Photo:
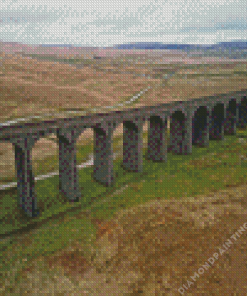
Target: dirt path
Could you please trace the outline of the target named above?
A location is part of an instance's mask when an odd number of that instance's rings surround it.
[[[40,258],[39,263],[43,262],[47,270],[54,271],[54,276],[47,276],[45,283],[45,273],[37,265],[38,260],[27,270],[22,273],[23,282],[16,290],[14,295],[24,294],[37,295],[48,293],[47,295],[117,295],[243,295],[247,295],[247,218],[247,183],[237,187],[233,187],[214,193],[210,196],[201,196],[179,200],[157,200],[126,210],[119,212],[109,221],[93,220],[98,230],[95,255],[91,261],[86,259],[79,250],[83,247],[74,241],[70,247],[46,258]],[[235,234],[242,227],[243,231]],[[197,273],[198,277],[191,278]],[[227,246],[226,242],[233,243]]]

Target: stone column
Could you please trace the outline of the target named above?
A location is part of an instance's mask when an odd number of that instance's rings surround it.
[[[64,194],[68,198],[70,202],[78,202],[81,196],[81,191],[79,185],[79,181],[77,169],[76,164],[76,140],[85,128],[81,128],[79,129],[58,129],[57,134],[59,141],[59,188],[60,192]]]
[[[240,114],[239,109],[239,105],[237,101],[236,106],[236,128],[239,128],[239,117],[240,115],[239,112]]]
[[[147,159],[150,159],[154,161],[161,161],[166,162],[167,160],[167,146],[165,136],[166,129],[167,123],[167,119],[165,120],[161,120],[163,119],[158,116],[151,116],[150,119],[150,123],[148,133],[148,142]]]
[[[219,111],[219,107],[216,105],[212,111],[211,116],[210,122],[209,137],[210,140],[224,140],[224,121],[226,117],[226,109],[224,105],[223,106],[223,114]],[[216,109],[218,111],[215,111],[215,107]]]
[[[246,105],[247,105],[246,97],[245,95],[242,99],[241,97],[241,102],[239,103],[237,108],[238,110],[237,127],[240,128],[245,128],[247,124],[247,109]]]
[[[229,135],[234,135],[236,134],[236,130],[237,114],[236,114],[238,111],[237,104],[233,101],[231,101],[226,111],[226,116],[224,124],[224,134]],[[235,113],[233,109],[233,107],[235,109]]]
[[[194,136],[195,138],[195,135],[196,131],[195,129],[199,128],[199,135],[198,137],[194,139],[193,144],[197,145],[199,147],[208,147],[209,145],[209,130],[211,111],[210,111],[207,110],[206,117],[204,118],[199,118],[200,114],[198,115],[197,116],[194,112],[194,119],[196,120],[193,120],[194,126],[193,124],[194,132]],[[195,124],[196,122],[200,121],[201,125],[199,127],[199,124]]]
[[[173,114],[176,116],[170,116],[171,121],[170,128],[170,144],[168,150],[173,152],[176,154],[190,154],[192,150],[192,115],[187,112],[185,114],[181,111],[174,112],[178,114]]]
[[[178,117],[174,114],[173,116],[170,116],[170,139],[169,144],[168,151],[171,151],[177,154],[182,152],[182,126],[181,119],[177,118]]]
[[[189,111],[187,111],[186,114],[183,128],[182,137],[182,147],[181,152],[183,155],[187,155],[192,153],[192,122],[193,112]]]
[[[19,207],[22,208],[28,217],[35,217],[39,215],[39,211],[37,207],[37,197],[35,191],[35,181],[32,170],[32,148],[37,140],[38,138],[32,136],[26,137],[28,136],[22,136],[24,137],[10,139],[15,148],[15,162],[17,174],[17,181],[18,203]]]
[[[113,159],[113,132],[116,125],[112,124],[111,126],[103,127],[95,127],[94,130],[94,173],[93,178],[97,181],[107,186],[111,186],[114,182]]]
[[[143,131],[143,121],[139,119],[133,122],[131,121],[127,121],[123,123],[123,167],[127,170],[135,172],[141,172],[143,167],[143,139],[142,135]]]

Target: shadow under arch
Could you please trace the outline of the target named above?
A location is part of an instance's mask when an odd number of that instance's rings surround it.
[[[168,148],[168,151],[177,154],[183,154],[184,136],[186,131],[185,124],[186,119],[185,115],[182,111],[178,110],[174,112],[173,112],[170,117],[170,140]]]
[[[205,147],[209,145],[209,111],[207,107],[205,106],[201,106],[194,112],[194,116],[192,120],[192,144],[197,146],[200,147]]]
[[[209,140],[224,140],[224,130],[225,112],[225,108],[223,103],[217,103],[212,109],[211,113],[209,131]]]
[[[246,128],[247,124],[247,97],[245,96],[244,95],[241,99],[241,102],[238,107],[238,113],[237,128],[242,128],[242,129]]]
[[[141,172],[143,167],[143,128],[144,120],[143,118],[139,118],[134,121],[129,120],[125,121],[123,121],[123,165],[122,163],[123,168],[129,171],[137,172]]]
[[[154,161],[159,162],[166,162],[167,160],[167,143],[166,139],[167,125],[167,118],[165,119],[157,115],[153,115],[149,117],[148,142],[148,146],[147,153],[144,158]]]
[[[227,135],[235,135],[236,133],[236,129],[238,114],[237,103],[236,99],[231,99],[226,109],[226,117],[224,123],[224,134]]]
[[[114,183],[113,160],[113,132],[115,127],[112,128],[94,127],[94,169],[93,176],[92,174],[93,179],[106,186],[110,186]]]

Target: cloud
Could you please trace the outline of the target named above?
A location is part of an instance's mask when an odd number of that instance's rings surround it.
[[[12,1],[8,0],[0,3],[0,39],[4,41],[6,39],[13,41],[25,43],[59,43],[82,44],[96,46],[104,46],[127,42],[138,42],[142,41],[159,42],[184,42],[192,43],[202,39],[204,43],[209,43],[215,40],[224,41],[223,38],[228,38],[235,32],[239,39],[247,30],[247,0],[222,0],[217,2],[213,0],[188,0],[184,1],[164,0],[151,1],[147,0],[132,0],[127,1],[111,0],[100,2],[96,0],[87,1],[81,0],[52,0],[36,0],[34,4],[24,0]]]

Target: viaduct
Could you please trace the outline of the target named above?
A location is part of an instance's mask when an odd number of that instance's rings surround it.
[[[143,163],[142,140],[143,124],[149,120],[147,159],[154,161],[167,162],[167,152],[179,154],[192,154],[192,145],[203,147],[209,145],[209,140],[223,140],[225,135],[235,135],[237,127],[246,128],[247,120],[247,108],[246,89],[236,92],[204,97],[183,101],[177,101],[154,106],[146,106],[134,109],[127,109],[105,113],[92,113],[88,115],[46,120],[41,122],[30,122],[7,125],[0,125],[0,142],[7,141],[13,144],[15,151],[15,161],[17,177],[18,204],[29,217],[35,217],[39,215],[39,211],[37,207],[37,198],[35,192],[35,182],[32,170],[32,148],[39,139],[53,133],[57,135],[59,142],[59,186],[60,190],[70,202],[80,201],[81,195],[76,165],[76,153],[75,144],[77,139],[85,129],[90,128],[94,129],[94,167],[93,178],[106,186],[111,186],[114,182],[113,159],[113,132],[119,124],[123,123],[123,166],[127,171],[141,172]],[[167,146],[166,139],[167,117],[170,117],[170,141]]]

